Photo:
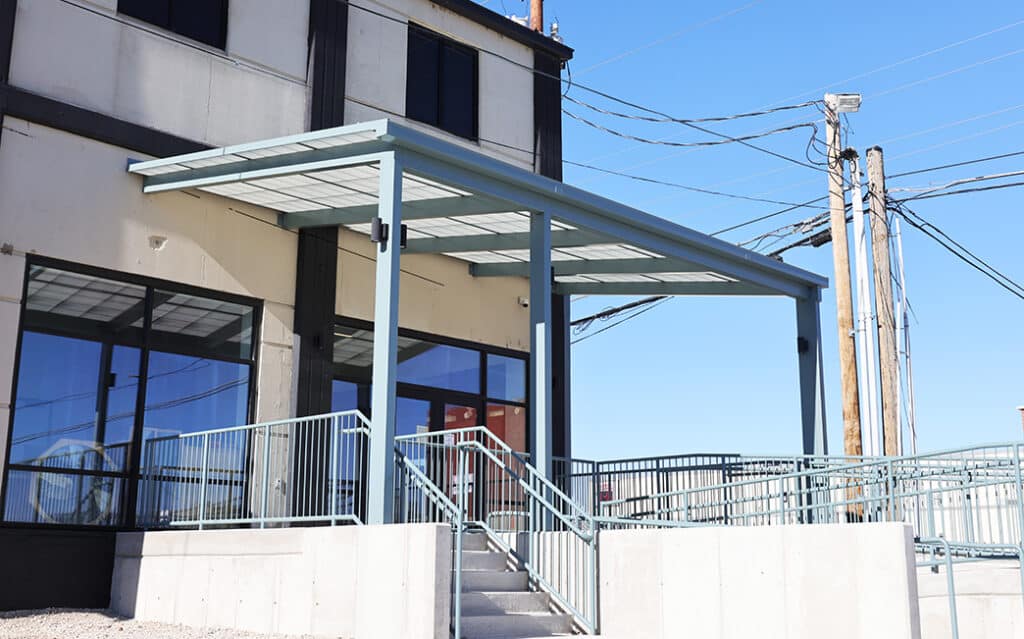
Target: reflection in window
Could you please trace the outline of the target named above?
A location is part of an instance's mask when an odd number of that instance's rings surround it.
[[[489,398],[520,402],[526,402],[526,360],[491,354],[487,354],[487,394]]]
[[[411,344],[399,349],[398,381],[408,383],[473,393],[480,393],[480,353],[473,350],[419,340],[411,340]]]
[[[480,353],[476,350],[446,345],[409,337],[398,336],[398,382],[480,394]],[[335,330],[333,353],[333,358],[336,374],[347,379],[370,380],[372,372],[373,346],[373,331],[337,326]]]
[[[486,426],[493,434],[507,443],[514,451],[526,452],[526,407],[498,404],[487,404],[487,419]]]
[[[37,523],[91,525],[115,525],[121,523],[121,508],[124,480],[116,477],[58,472],[19,470],[12,469],[8,475],[4,517],[6,521]]]
[[[136,341],[140,340],[145,310],[145,287],[39,265],[31,265],[29,269],[25,313],[25,328],[59,329],[63,332],[94,338],[99,336]]]
[[[251,306],[196,296],[158,290],[154,291],[154,307],[152,325],[151,342],[155,347],[206,352],[227,357],[245,359],[251,357],[251,348],[254,310]]]
[[[155,351],[151,351],[149,359],[144,420],[147,436],[161,436],[174,433],[185,433],[246,424],[249,387],[249,365]]]
[[[331,408],[332,412],[337,412],[349,410],[354,410],[359,408],[359,387],[355,383],[338,380],[333,380],[332,385],[332,401]]]
[[[102,345],[91,341],[48,335],[26,331],[22,338],[18,384],[11,441],[10,463],[57,468],[90,469],[95,465],[96,449],[97,394]]]
[[[151,444],[156,436],[246,423],[256,306],[151,287],[30,262],[27,277],[16,392],[14,399],[4,518],[9,521],[116,526],[125,523],[123,506],[129,482],[136,481],[142,469],[132,464],[136,430],[144,420],[144,437]],[[249,444],[239,438],[238,444],[214,452],[213,460],[235,474],[245,463]],[[145,413],[140,420],[137,404],[142,376],[147,379]],[[152,444],[137,452],[145,469]],[[148,342],[161,348],[147,351],[142,346]]]

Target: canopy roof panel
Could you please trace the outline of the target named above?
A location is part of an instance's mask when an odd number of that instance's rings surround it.
[[[377,210],[381,186],[380,161],[391,155],[401,169],[401,217],[407,228],[406,253],[436,253],[467,261],[474,276],[527,276],[530,257],[530,213],[542,211],[551,215],[551,239],[556,291],[567,293],[645,294],[654,291],[677,295],[696,294],[788,295],[799,299],[818,295],[817,289],[828,285],[825,278],[735,246],[605,198],[550,179],[390,120],[381,120],[131,164],[128,170],[144,177],[144,193],[193,189],[275,210],[283,228],[337,225],[368,235]]]

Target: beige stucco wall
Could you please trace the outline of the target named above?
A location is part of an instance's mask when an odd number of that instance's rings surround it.
[[[533,51],[529,47],[487,29],[471,20],[424,0],[386,0],[391,10],[370,0],[353,0],[349,13],[345,118],[347,123],[389,117],[457,143],[533,170],[533,114]],[[479,142],[470,142],[404,118],[406,96],[407,22],[411,20],[469,46],[493,52],[509,60],[480,52],[479,59]],[[403,21],[398,22],[361,10],[358,5]]]
[[[10,75],[11,85],[136,123],[216,146],[302,132],[308,121],[308,90],[306,82],[308,3],[273,0],[231,0],[230,5],[226,52],[192,41],[115,12],[117,0],[18,0]]]
[[[409,255],[403,257],[400,284],[399,322],[402,327],[518,350],[529,350],[529,310],[519,304],[519,298],[528,296],[529,288],[526,278],[474,278],[469,274],[468,263],[444,256],[428,255]],[[339,287],[336,308],[338,314],[372,321],[373,316],[376,246],[370,243],[366,236],[343,229],[339,236],[340,252],[338,270]]]
[[[15,255],[0,255],[0,441],[6,442],[14,355],[25,270],[25,253],[34,253],[115,270],[258,298],[265,301],[259,349],[257,418],[274,419],[289,416],[292,369],[292,325],[296,256],[296,236],[277,228],[275,215],[264,209],[228,201],[215,196],[178,193],[143,195],[139,178],[125,173],[126,160],[138,154],[46,127],[7,117],[0,156],[0,243],[13,244]],[[157,252],[149,247],[149,236],[167,237],[165,248]]]

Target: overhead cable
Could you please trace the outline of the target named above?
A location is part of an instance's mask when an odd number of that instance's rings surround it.
[[[681,184],[613,170],[578,162],[563,160],[563,164],[569,165],[652,184],[677,188],[694,192],[737,199],[797,207],[803,207],[808,205],[789,202],[724,192]]]

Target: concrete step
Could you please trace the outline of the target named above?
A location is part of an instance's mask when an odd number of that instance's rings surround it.
[[[465,639],[516,639],[570,634],[572,629],[571,619],[568,615],[545,613],[512,613],[514,614],[462,616],[462,634]]]
[[[464,550],[462,556],[462,566],[464,570],[487,570],[504,571],[507,566],[507,556],[503,553],[495,552],[484,550]]]
[[[463,533],[463,550],[483,551],[488,549],[487,542],[487,537],[486,533]]]
[[[464,615],[475,616],[530,612],[541,613],[550,611],[550,599],[546,593],[538,592],[499,592],[465,592],[462,596],[462,610]]]
[[[502,572],[491,570],[464,570],[462,576],[462,592],[511,592],[520,591],[524,592],[528,590],[528,577],[525,571],[511,572]]]

